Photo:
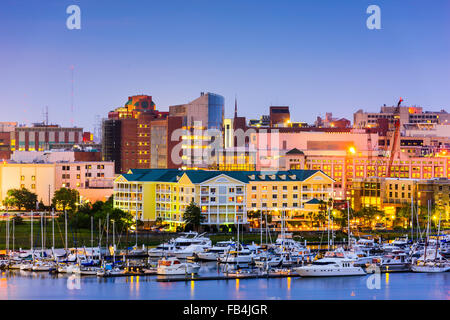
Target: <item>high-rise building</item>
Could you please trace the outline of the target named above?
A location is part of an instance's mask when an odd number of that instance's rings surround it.
[[[215,161],[216,155],[214,150],[210,147],[212,142],[214,142],[214,136],[220,136],[222,133],[224,118],[224,98],[218,94],[201,92],[200,97],[186,104],[170,106],[170,116],[182,117],[182,126],[186,133],[182,138],[183,142],[182,151],[182,167],[186,169],[208,168],[211,163]],[[223,143],[222,138],[219,143]]]
[[[103,136],[103,161],[115,161],[115,173],[124,173],[131,169],[168,168],[172,168],[176,167],[172,161],[170,154],[177,141],[170,141],[171,132],[177,128],[181,128],[181,118],[175,117],[170,117],[168,112],[161,112],[156,110],[151,96],[141,95],[130,97],[124,107],[118,108],[108,114],[108,119],[103,120],[102,126]]]

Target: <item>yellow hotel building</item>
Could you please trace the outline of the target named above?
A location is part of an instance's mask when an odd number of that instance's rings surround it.
[[[240,223],[248,224],[247,211],[259,211],[270,214],[274,223],[280,222],[283,215],[287,226],[294,223],[298,225],[311,220],[311,214],[319,212],[319,200],[327,201],[333,193],[333,180],[321,171],[315,170],[261,171],[216,171],[190,170],[182,171],[174,169],[132,169],[126,174],[121,175],[116,178],[114,184],[114,207],[130,212],[134,216],[143,221],[153,223],[158,219],[169,225],[173,230],[177,226],[183,224],[183,213],[191,201],[197,204],[205,218],[203,225],[222,225],[233,224],[239,219]]]

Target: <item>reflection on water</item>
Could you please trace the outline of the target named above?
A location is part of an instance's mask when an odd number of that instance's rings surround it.
[[[307,278],[291,277],[275,279],[240,279],[197,281],[192,280],[176,282],[156,282],[157,276],[136,276],[112,278],[102,278],[94,276],[79,277],[74,275],[41,273],[17,270],[1,272],[0,283],[0,299],[317,299],[450,299],[450,273],[432,274],[410,273],[391,273],[381,274],[380,288],[370,290],[366,283],[369,276],[316,278]],[[224,266],[217,266],[215,262],[201,264],[201,275],[217,275]],[[235,267],[230,265],[230,270]]]

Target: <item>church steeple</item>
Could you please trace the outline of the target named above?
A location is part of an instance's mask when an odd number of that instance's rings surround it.
[[[234,118],[237,118],[237,99],[235,96],[235,107]]]

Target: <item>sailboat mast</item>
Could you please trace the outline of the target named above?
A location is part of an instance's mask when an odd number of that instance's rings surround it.
[[[413,193],[411,193],[411,220],[410,224],[411,230],[411,241],[413,241],[413,235],[414,235],[413,231],[414,219],[413,220],[414,216],[414,200]]]
[[[330,208],[328,208],[328,223],[327,230],[328,246],[328,250],[330,250]]]
[[[239,252],[239,246],[240,242],[239,233],[239,216],[236,216],[237,220],[237,252]]]
[[[67,214],[66,210],[64,210],[65,220],[65,250],[67,256],[68,250],[67,229]]]
[[[260,245],[262,245],[263,232],[262,225],[262,213],[260,210]]]
[[[34,257],[33,242],[33,211],[31,211],[31,245],[32,259],[34,262]]]
[[[43,224],[43,214],[42,211],[40,215],[41,217],[41,257],[43,257],[44,253],[44,241]]]
[[[115,222],[113,219],[112,223],[113,221],[113,261],[115,264]]]
[[[348,221],[348,249],[349,249],[351,244],[350,239],[350,207],[348,199],[347,201],[347,205]]]
[[[54,225],[54,221],[55,217],[54,208],[52,210],[52,247],[54,250],[55,246],[55,240]]]
[[[430,200],[428,200],[427,213],[428,217],[427,226],[427,230],[425,240],[424,257],[424,263],[426,262],[427,258],[427,252],[428,236],[429,228],[430,210]]]
[[[91,252],[93,255],[93,216],[91,216]]]
[[[441,217],[441,212],[439,209],[439,217],[438,230],[436,242],[436,248],[434,261],[436,261],[437,258],[438,248],[440,245],[439,241],[440,237],[440,233]]]
[[[13,234],[12,247],[13,253],[15,250],[15,219],[12,219],[12,230]]]
[[[6,220],[7,218],[6,223],[6,253],[8,256],[9,258],[9,216],[7,213]]]

